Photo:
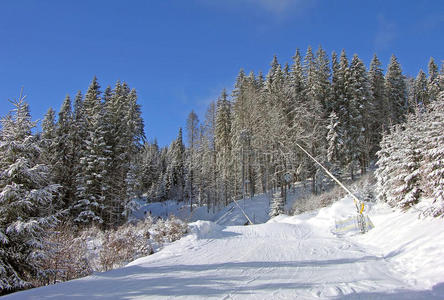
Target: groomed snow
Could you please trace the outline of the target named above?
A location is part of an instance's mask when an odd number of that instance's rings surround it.
[[[345,198],[330,207],[296,216],[279,216],[263,224],[248,226],[223,226],[210,221],[198,221],[191,224],[191,233],[182,239],[169,245],[156,254],[136,260],[123,268],[56,285],[20,292],[6,296],[6,299],[221,299],[444,299],[444,219],[418,219],[418,212],[413,211],[406,213],[395,212],[381,203],[366,210],[376,227],[366,235],[338,236],[333,233],[334,219],[354,212],[352,200]],[[236,215],[235,208],[230,214]]]

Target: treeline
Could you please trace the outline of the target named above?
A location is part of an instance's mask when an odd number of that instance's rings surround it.
[[[421,70],[416,78],[410,78],[404,75],[396,57],[392,56],[385,72],[378,58],[374,56],[368,69],[356,54],[350,61],[343,50],[340,55],[332,53],[331,60],[320,46],[316,53],[309,47],[303,59],[298,49],[291,64],[280,65],[275,56],[267,75],[240,72],[230,97],[224,89],[218,100],[209,104],[204,120],[200,122],[194,112],[190,113],[186,122],[186,147],[181,128],[177,137],[168,148],[159,148],[156,142],[144,144],[141,155],[141,189],[153,201],[172,199],[207,205],[208,209],[227,204],[232,199],[273,189],[285,194],[285,187],[290,182],[311,179],[312,193],[320,193],[328,182],[323,172],[296,146],[297,142],[337,175],[353,179],[358,173],[362,174],[375,162],[383,135],[393,131],[393,126],[404,123],[410,113],[427,109],[437,98],[443,86],[439,81],[439,70],[432,57],[429,62],[427,75]]]
[[[138,190],[136,176],[137,163],[136,158],[145,137],[144,128],[140,107],[137,103],[136,91],[129,88],[126,83],[117,82],[113,90],[108,86],[103,93],[95,77],[83,97],[80,91],[74,98],[74,111],[69,95],[65,98],[56,121],[54,109],[50,108],[44,118],[42,125],[42,131],[39,141],[42,153],[40,158],[41,162],[49,167],[50,179],[52,183],[59,185],[60,196],[57,201],[52,203],[54,211],[68,210],[69,217],[77,224],[98,224],[104,227],[116,226],[124,223],[131,209],[131,201]]]
[[[58,245],[54,244],[48,246],[48,238],[57,224],[64,223],[74,231],[93,225],[105,229],[123,224],[130,214],[137,187],[136,170],[138,166],[136,159],[144,138],[144,128],[135,90],[131,90],[125,83],[118,82],[113,90],[109,87],[102,93],[95,77],[85,95],[78,93],[75,98],[73,108],[69,95],[65,99],[56,119],[54,110],[49,109],[42,123],[42,132],[37,134],[31,132],[36,125],[31,119],[29,108],[22,95],[18,100],[11,101],[15,109],[1,120],[0,143],[0,294],[32,286],[37,277],[44,277],[45,260]]]

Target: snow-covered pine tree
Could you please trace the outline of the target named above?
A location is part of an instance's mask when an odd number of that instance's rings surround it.
[[[378,167],[375,173],[377,180],[377,190],[379,198],[391,205],[406,209],[416,204],[419,200],[423,191],[421,182],[422,172],[421,167],[423,159],[422,147],[420,140],[423,135],[423,129],[418,115],[413,114],[408,116],[407,122],[401,125],[397,125],[392,129],[390,133],[385,134],[381,143],[381,149],[378,153],[379,159],[377,163]]]
[[[331,91],[332,98],[331,103],[332,109],[335,113],[338,119],[337,131],[341,133],[342,137],[341,138],[342,143],[338,149],[339,164],[341,168],[345,168],[350,165],[350,157],[348,154],[348,146],[347,148],[348,140],[347,133],[349,130],[350,126],[349,99],[347,93],[350,75],[350,70],[348,60],[344,49],[342,50],[340,55],[339,62],[335,62],[336,58],[332,60],[332,93]]]
[[[327,152],[327,158],[329,163],[334,166],[333,169],[337,169],[339,164],[340,158],[339,159],[340,150],[342,146],[342,138],[343,140],[342,134],[340,131],[339,122],[335,112],[331,111],[328,121],[329,125],[327,127],[327,141],[328,145]]]
[[[340,101],[343,97],[344,91],[344,82],[339,63],[337,53],[333,50],[331,57],[331,65],[332,73],[331,80],[330,95],[330,99],[327,105],[327,110],[330,114],[333,111],[336,115],[339,111],[340,107]]]
[[[126,149],[129,143],[127,142],[126,133],[125,113],[127,109],[127,90],[123,88],[122,83],[118,80],[113,90],[108,85],[103,94],[103,135],[104,141],[109,150],[108,154],[109,162],[106,167],[106,176],[104,179],[109,188],[104,195],[104,202],[107,207],[107,212],[105,222],[111,225],[115,225],[120,224],[123,218],[122,214],[124,207],[124,201],[127,195],[126,180],[126,174],[128,163]]]
[[[371,146],[370,153],[370,159],[373,160],[376,158],[376,153],[379,149],[379,143],[382,137],[382,132],[387,129],[388,123],[388,112],[387,102],[385,96],[384,83],[385,81],[382,66],[381,68],[381,63],[375,53],[372,59],[368,73],[369,86],[373,104],[374,111],[373,112],[373,118],[369,120],[370,136],[370,142]]]
[[[434,199],[432,206],[424,213],[435,216],[439,216],[444,214],[444,137],[443,133],[444,123],[444,92],[441,91],[437,99],[431,103],[429,111],[422,125],[426,128],[425,135],[423,141],[423,149],[425,158],[423,171],[424,176],[424,190],[426,190],[428,196]]]
[[[440,80],[438,76],[438,67],[435,62],[433,57],[431,57],[428,64],[428,70],[427,87],[429,98],[429,102],[431,102],[435,101],[438,97],[442,87],[440,87],[440,83],[439,82]]]
[[[75,164],[75,147],[74,142],[75,136],[73,130],[73,114],[71,106],[71,100],[69,96],[66,96],[59,113],[56,125],[55,150],[54,158],[53,173],[55,180],[55,182],[61,185],[61,209],[67,209],[74,203],[75,187],[75,178],[74,174]]]
[[[289,117],[291,121],[289,124],[289,146],[295,157],[292,163],[294,168],[294,172],[301,181],[307,177],[304,164],[308,162],[305,159],[305,155],[299,151],[295,143],[300,142],[303,138],[306,129],[311,123],[309,109],[310,111],[310,105],[307,100],[307,91],[305,83],[304,69],[302,65],[300,52],[298,48],[293,58],[293,63],[291,67],[291,74],[289,82],[289,97],[291,102],[290,105]]]
[[[187,179],[186,187],[190,204],[190,209],[192,212],[193,206],[193,202],[195,195],[195,178],[197,167],[196,168],[197,158],[196,158],[199,145],[199,120],[197,114],[192,110],[188,116],[186,122],[187,128],[187,132],[188,152],[186,156],[187,174]]]
[[[168,176],[169,180],[169,184],[165,182],[165,185],[170,187],[169,191],[170,193],[170,197],[179,201],[184,201],[185,185],[185,176],[186,172],[185,159],[186,159],[185,146],[183,142],[183,137],[182,128],[179,128],[178,136],[177,136],[176,140],[172,142],[168,151],[169,161],[167,169]]]
[[[138,176],[140,176],[140,172],[139,167],[142,165],[136,161],[134,161],[131,163],[125,179],[126,191],[126,195],[125,200],[122,205],[123,205],[123,209],[121,213],[123,219],[128,221],[132,221],[131,217],[132,217],[133,213],[139,209],[140,209],[140,205],[137,199],[142,188],[139,185],[140,182],[137,179]]]
[[[49,108],[43,119],[42,124],[42,132],[40,135],[40,147],[42,151],[41,155],[41,159],[43,163],[47,165],[50,169],[51,176],[55,176],[52,171],[55,163],[54,161],[55,149],[56,130],[55,121],[55,111],[51,108]]]
[[[390,111],[389,122],[391,124],[398,124],[405,121],[405,117],[407,110],[407,92],[406,88],[405,79],[402,73],[401,67],[396,58],[395,55],[392,55],[385,76],[385,87],[384,85],[386,100]]]
[[[140,187],[135,178],[140,171],[139,164],[136,160],[140,151],[142,144],[146,139],[144,131],[144,123],[141,114],[141,108],[137,101],[137,94],[135,89],[131,89],[127,95],[124,108],[125,113],[122,126],[124,130],[122,136],[123,138],[120,142],[124,154],[121,169],[123,170],[122,175],[124,185],[124,189],[128,192],[125,194],[119,194],[121,203],[117,206],[118,210],[115,212],[118,217],[113,225],[123,223],[125,220],[123,212],[128,205],[133,202],[135,196],[140,194]],[[132,180],[128,180],[128,178],[132,178]],[[125,89],[125,82],[123,86]]]
[[[250,102],[250,109],[251,131],[249,132],[252,155],[249,160],[254,166],[252,172],[248,175],[257,177],[257,180],[253,179],[251,182],[255,181],[257,186],[261,188],[262,192],[266,193],[271,187],[271,179],[270,181],[271,168],[270,141],[268,116],[270,112],[266,95],[266,91],[264,79],[261,72],[256,77],[252,71],[246,80],[247,84],[248,97]]]
[[[380,149],[377,153],[378,159],[377,164],[377,168],[375,172],[375,176],[377,180],[376,190],[377,198],[384,202],[388,202],[391,206],[396,206],[397,203],[393,201],[393,196],[392,198],[393,191],[392,187],[395,186],[395,181],[396,175],[399,171],[397,166],[401,164],[402,157],[398,155],[400,152],[401,142],[404,137],[400,125],[394,125],[389,134],[387,131],[383,136],[380,145]]]
[[[139,178],[140,183],[141,187],[143,193],[148,193],[148,197],[151,198],[150,190],[152,189],[153,185],[157,184],[157,181],[162,170],[160,155],[160,150],[156,139],[152,143],[146,142],[143,146],[140,153],[141,169],[141,174]]]
[[[412,103],[408,106],[413,106],[413,109],[419,110],[422,109],[428,105],[430,101],[429,96],[427,82],[426,74],[421,70],[420,70],[414,82],[413,93],[413,99],[414,103]]]
[[[366,70],[363,63],[356,54],[355,54],[350,65],[350,75],[346,90],[348,97],[348,114],[349,112],[348,127],[346,130],[346,142],[347,152],[349,156],[351,171],[351,176],[353,180],[353,167],[355,162],[359,162],[361,170],[361,174],[364,174],[369,163],[370,142],[369,125],[372,115],[373,107]]]
[[[246,151],[249,149],[244,149],[244,144],[240,134],[243,132],[248,132],[247,121],[247,115],[248,113],[246,109],[248,102],[245,91],[246,87],[245,86],[246,78],[244,70],[241,69],[236,79],[235,86],[232,95],[232,114],[231,139],[233,158],[234,184],[236,191],[242,191],[242,197],[245,193],[245,182],[246,178],[245,174],[246,160]]]
[[[232,94],[233,103],[232,108],[232,147],[233,159],[237,191],[243,191],[242,194],[248,193],[254,196],[256,185],[256,172],[253,165],[254,155],[252,145],[255,134],[255,125],[257,115],[251,112],[255,109],[254,106],[255,81],[254,74],[251,74],[247,77],[241,68],[235,84],[235,88]]]
[[[320,111],[322,119],[326,119],[329,114],[328,108],[329,104],[330,88],[331,86],[330,81],[331,73],[330,64],[327,53],[325,51],[320,45],[316,53],[315,64],[316,62],[316,73],[315,88],[317,100],[320,104],[322,110]]]
[[[108,86],[103,94],[104,116],[103,114],[104,136],[105,143],[109,150],[108,154],[109,158],[109,163],[107,166],[107,175],[105,179],[109,188],[106,192],[104,201],[108,207],[107,219],[105,221],[110,224],[115,225],[120,224],[123,218],[122,214],[124,207],[124,202],[127,196],[126,180],[129,163],[128,159],[129,155],[127,151],[131,142],[128,139],[127,127],[125,115],[128,110],[127,95],[128,97],[128,89],[123,87],[123,84],[118,80],[113,90]]]
[[[320,46],[315,58],[311,49],[309,46],[305,59],[305,66],[307,98],[307,110],[310,125],[305,128],[305,136],[303,142],[310,153],[317,159],[322,162],[326,162],[326,134],[326,118],[327,106],[330,105],[328,100],[330,93],[330,84],[329,86],[330,71],[328,59],[324,50]],[[318,193],[318,187],[322,187],[322,183],[316,181],[322,171],[311,161],[305,157],[308,173],[312,180],[312,193]]]
[[[203,134],[204,136],[204,140],[201,144],[204,157],[202,167],[202,176],[206,179],[206,183],[208,190],[208,201],[212,203],[213,211],[215,210],[216,205],[218,205],[217,200],[217,196],[216,183],[217,181],[216,164],[215,137],[216,111],[216,104],[213,100],[209,105],[207,111],[205,115]],[[210,207],[208,205],[208,210]]]
[[[81,157],[82,157],[86,147],[87,128],[87,124],[85,112],[83,108],[83,96],[81,92],[82,91],[78,91],[74,99],[73,112],[73,122],[71,127],[70,136],[72,137],[73,153],[73,171],[74,177],[72,178],[73,184],[73,199],[69,207],[70,209],[70,215],[72,219],[76,219],[78,211],[74,210],[74,205],[76,205],[78,200],[77,186],[79,178],[76,176],[82,172],[82,165],[80,162]]]
[[[311,126],[305,128],[305,134],[303,142],[304,148],[311,152],[313,156],[317,157],[318,142],[316,139],[317,133],[322,131],[319,124],[320,118],[320,113],[321,106],[318,100],[316,87],[317,73],[315,58],[311,46],[309,46],[304,59],[304,67],[307,104],[307,113],[309,114],[308,119],[310,120]],[[305,174],[312,179],[312,193],[316,193],[316,174],[317,170],[315,164],[310,159],[303,155],[302,155],[304,163]]]
[[[232,179],[231,164],[232,159],[231,154],[232,147],[231,144],[231,104],[225,89],[224,89],[217,102],[216,120],[215,127],[215,143],[217,159],[216,162],[218,176],[217,177],[218,181],[217,185],[219,194],[219,198],[226,205],[228,204],[231,196],[230,180]]]
[[[423,158],[423,154],[421,152],[421,130],[418,126],[419,120],[415,114],[410,114],[406,123],[404,131],[402,134],[403,137],[400,141],[401,145],[400,145],[399,151],[395,153],[401,156],[400,162],[397,166],[398,171],[395,177],[395,184],[391,188],[393,191],[392,201],[397,203],[397,206],[406,209],[416,204],[420,199],[422,193],[421,182],[421,166]]]
[[[265,140],[266,146],[264,147],[265,153],[270,153],[271,159],[269,162],[269,169],[270,179],[274,186],[274,188],[280,188],[283,198],[286,190],[286,184],[283,177],[290,167],[290,145],[292,141],[290,133],[290,127],[293,121],[288,117],[293,105],[289,85],[290,78],[284,74],[279,64],[276,65],[277,61],[274,57],[269,73],[267,75],[266,88],[264,91],[265,103],[267,110],[265,116]]]
[[[74,206],[75,214],[75,220],[78,224],[87,225],[92,223],[106,225],[103,222],[108,220],[106,215],[110,207],[106,207],[105,198],[106,193],[109,188],[105,180],[106,175],[109,162],[109,149],[104,139],[105,133],[105,128],[103,120],[104,111],[100,96],[100,87],[95,76],[89,87],[83,102],[83,109],[85,116],[86,129],[85,146],[83,150],[80,154],[79,168],[79,172],[76,176],[77,192],[76,190],[77,202]]]
[[[32,286],[32,280],[41,272],[40,260],[42,256],[44,230],[56,221],[56,212],[52,205],[59,186],[49,183],[48,166],[38,163],[41,152],[36,138],[31,131],[35,126],[35,122],[31,121],[28,104],[24,101],[24,97],[20,96],[18,100],[12,102],[14,106],[14,112],[1,120],[0,143],[0,294],[14,291]]]

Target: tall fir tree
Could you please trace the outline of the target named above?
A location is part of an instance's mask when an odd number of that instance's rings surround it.
[[[420,109],[421,109],[429,105],[430,99],[428,91],[428,88],[426,75],[421,69],[418,73],[417,77],[415,79],[413,89],[413,101],[414,102],[409,105],[410,111],[414,111]]]
[[[85,116],[86,130],[85,147],[81,153],[79,162],[80,170],[76,178],[77,189],[76,193],[77,199],[77,203],[73,206],[76,216],[75,221],[80,225],[97,224],[107,226],[106,222],[110,218],[106,215],[109,211],[105,201],[105,197],[108,187],[105,181],[107,169],[109,162],[109,150],[106,144],[104,137],[105,136],[103,118],[104,113],[100,95],[100,87],[95,76],[85,96],[83,103],[83,109]]]
[[[187,127],[188,156],[187,154],[187,183],[186,185],[188,193],[188,197],[190,202],[190,209],[192,212],[193,206],[193,200],[195,196],[195,178],[197,167],[196,168],[197,158],[196,158],[199,145],[199,135],[200,137],[199,128],[199,120],[197,115],[194,110],[189,113],[186,123]]]
[[[54,164],[55,144],[56,134],[55,115],[55,111],[51,108],[49,108],[43,119],[42,124],[42,132],[40,136],[40,145],[42,152],[41,158],[45,164],[46,164],[52,169]]]
[[[232,148],[231,143],[231,104],[225,89],[224,89],[220,97],[217,102],[217,107],[215,129],[215,143],[217,158],[217,170],[219,182],[218,183],[218,189],[220,192],[220,199],[227,205],[231,196],[231,187],[230,183],[231,175],[231,152]]]
[[[71,105],[71,100],[69,96],[66,96],[59,113],[56,125],[55,151],[54,160],[53,173],[57,183],[62,186],[61,204],[63,209],[67,209],[74,203],[75,189],[75,175],[74,171],[76,162],[75,157],[75,135],[73,131],[74,123],[74,118]]]
[[[438,98],[438,95],[441,89],[440,88],[439,78],[438,67],[435,62],[433,57],[431,57],[428,64],[428,69],[427,88],[429,96],[429,101],[432,102]]]
[[[12,102],[14,106],[13,114],[7,116],[1,120],[0,142],[0,294],[30,287],[32,286],[32,280],[38,276],[42,268],[44,230],[56,221],[56,212],[53,206],[58,190],[58,186],[50,183],[49,171],[47,166],[38,162],[41,151],[36,138],[31,131],[37,123],[31,121],[28,104],[24,101],[24,97],[20,96],[18,100]]]
[[[386,100],[388,104],[390,113],[389,118],[389,123],[394,125],[405,121],[405,118],[407,110],[407,92],[406,88],[405,79],[402,73],[401,67],[397,60],[396,56],[392,54],[385,76],[385,92]]]
[[[425,159],[423,163],[424,167],[422,171],[424,175],[423,183],[424,189],[427,193],[427,196],[433,199],[433,202],[431,206],[425,213],[429,215],[436,216],[444,215],[444,137],[443,133],[444,123],[444,93],[442,90],[436,100],[431,103],[428,113],[424,119],[423,126],[425,132],[422,140],[423,146],[421,150],[424,153]],[[443,76],[441,75],[441,80]]]
[[[383,72],[382,65],[375,53],[372,59],[368,73],[369,86],[373,104],[373,117],[370,121],[369,127],[370,129],[371,146],[370,153],[370,159],[374,160],[376,157],[376,153],[379,149],[379,143],[382,136],[382,132],[388,128],[388,110],[384,87],[385,81]]]
[[[184,201],[185,186],[185,182],[186,166],[185,167],[186,159],[185,146],[183,142],[183,137],[182,128],[179,128],[178,136],[175,141],[171,144],[169,152],[170,158],[170,171],[167,173],[170,179],[171,191],[170,189],[171,196],[180,201]]]
[[[347,92],[349,100],[349,127],[347,133],[347,138],[349,142],[347,145],[352,167],[354,161],[359,162],[361,169],[361,174],[366,172],[366,169],[369,164],[370,142],[369,123],[372,118],[373,120],[372,112],[374,108],[371,96],[366,70],[363,63],[356,54],[355,54],[350,65],[350,73],[349,82],[347,85]]]

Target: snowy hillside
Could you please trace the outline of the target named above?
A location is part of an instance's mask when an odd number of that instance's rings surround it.
[[[153,217],[167,218],[168,216],[173,215],[185,221],[190,222],[201,220],[211,221],[221,225],[229,226],[236,225],[243,225],[248,221],[244,215],[242,210],[247,214],[254,224],[265,223],[270,219],[269,215],[270,199],[269,195],[260,194],[250,198],[243,199],[237,201],[237,204],[233,202],[226,206],[218,209],[208,211],[206,206],[195,206],[191,213],[189,205],[170,200],[161,202],[146,203],[143,199],[139,200],[139,209],[135,211],[133,217],[137,219],[143,219],[145,215],[149,214]],[[288,192],[287,201],[283,211],[290,212],[295,202],[305,195],[310,193],[308,186],[304,186],[303,183],[296,183],[291,191]]]
[[[192,229],[190,234],[153,255],[136,260],[124,268],[98,274],[77,280],[8,295],[4,299],[157,299],[164,298],[197,299],[314,299],[444,299],[444,261],[442,257],[444,246],[444,223],[442,219],[432,219],[418,220],[416,212],[401,213],[393,211],[383,204],[373,206],[369,213],[376,228],[364,235],[338,236],[333,233],[335,218],[353,212],[353,203],[349,198],[345,198],[330,207],[297,216],[279,216],[263,224],[248,226],[222,226],[210,221],[198,221],[191,224]]]

